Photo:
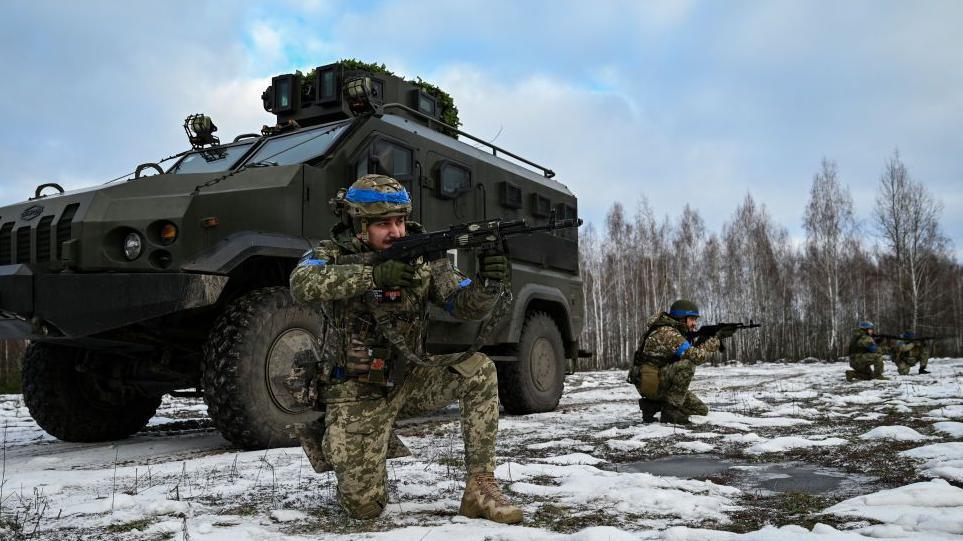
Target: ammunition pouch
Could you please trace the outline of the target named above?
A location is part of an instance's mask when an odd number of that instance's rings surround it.
[[[638,373],[639,381],[636,386],[642,396],[651,399],[657,399],[660,382],[659,369],[660,368],[650,363],[644,363],[638,366]]]

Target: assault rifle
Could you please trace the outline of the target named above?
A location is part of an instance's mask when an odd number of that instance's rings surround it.
[[[359,254],[351,254],[338,259],[338,263],[354,263],[357,258],[366,265],[391,260],[411,262],[422,256],[427,262],[447,257],[448,250],[456,249],[505,251],[504,243],[507,238],[536,233],[579,227],[583,222],[581,218],[556,220],[554,210],[547,224],[530,226],[523,219],[509,220],[494,219],[453,225],[446,229],[431,232],[410,234],[393,242],[390,247],[378,252],[366,252]]]
[[[922,342],[934,340],[939,340],[949,338],[945,336],[916,336],[909,338],[896,335],[886,334],[880,334],[878,333],[873,335],[874,338],[888,340],[896,340],[906,342]]]
[[[717,335],[722,329],[731,330],[734,334],[737,330],[755,328],[761,327],[761,324],[755,323],[750,319],[748,324],[740,322],[727,322],[701,326],[698,330],[687,333],[687,337],[693,344],[698,345],[712,337]],[[724,346],[720,345],[720,351],[725,351]]]

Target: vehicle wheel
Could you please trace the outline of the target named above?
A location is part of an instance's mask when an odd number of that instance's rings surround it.
[[[37,342],[28,345],[23,357],[22,382],[24,401],[31,415],[41,428],[58,439],[73,442],[99,442],[126,438],[143,428],[154,414],[161,401],[161,396],[149,396],[105,391],[94,373],[77,371],[77,364],[88,355],[98,355],[82,349]]]
[[[204,348],[204,398],[211,418],[223,436],[237,446],[248,449],[257,449],[298,445],[288,425],[314,421],[320,414],[297,402],[285,385],[295,355],[312,347],[322,327],[321,317],[314,311],[295,302],[286,287],[267,287],[250,292],[230,303],[216,321]]]
[[[526,319],[517,348],[517,361],[497,363],[500,401],[508,414],[525,414],[552,411],[558,404],[563,391],[565,354],[561,335],[553,319],[544,312],[532,312]]]

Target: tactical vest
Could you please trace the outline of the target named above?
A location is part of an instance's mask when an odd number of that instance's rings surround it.
[[[679,327],[679,323],[672,321],[666,321],[667,317],[663,315],[658,318],[647,330],[634,354],[633,361],[634,365],[639,366],[646,363],[653,364],[660,368],[669,364],[675,359],[674,353],[664,356],[653,355],[645,352],[646,343],[651,334],[660,328],[665,327],[671,327],[685,336],[684,332]]]
[[[847,354],[851,356],[876,353],[876,351],[871,351],[868,346],[866,346],[860,343],[864,337],[869,337],[872,344],[875,346],[875,341],[866,333],[862,331],[854,332],[848,345]]]

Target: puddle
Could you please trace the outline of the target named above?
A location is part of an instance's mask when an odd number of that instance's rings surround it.
[[[726,485],[738,487],[742,490],[764,494],[769,493],[800,492],[812,494],[841,494],[855,491],[871,482],[873,477],[850,474],[837,470],[797,462],[775,463],[754,463],[722,458],[712,455],[695,454],[612,465],[611,470],[648,473],[655,475],[704,480],[711,478],[723,478]]]

